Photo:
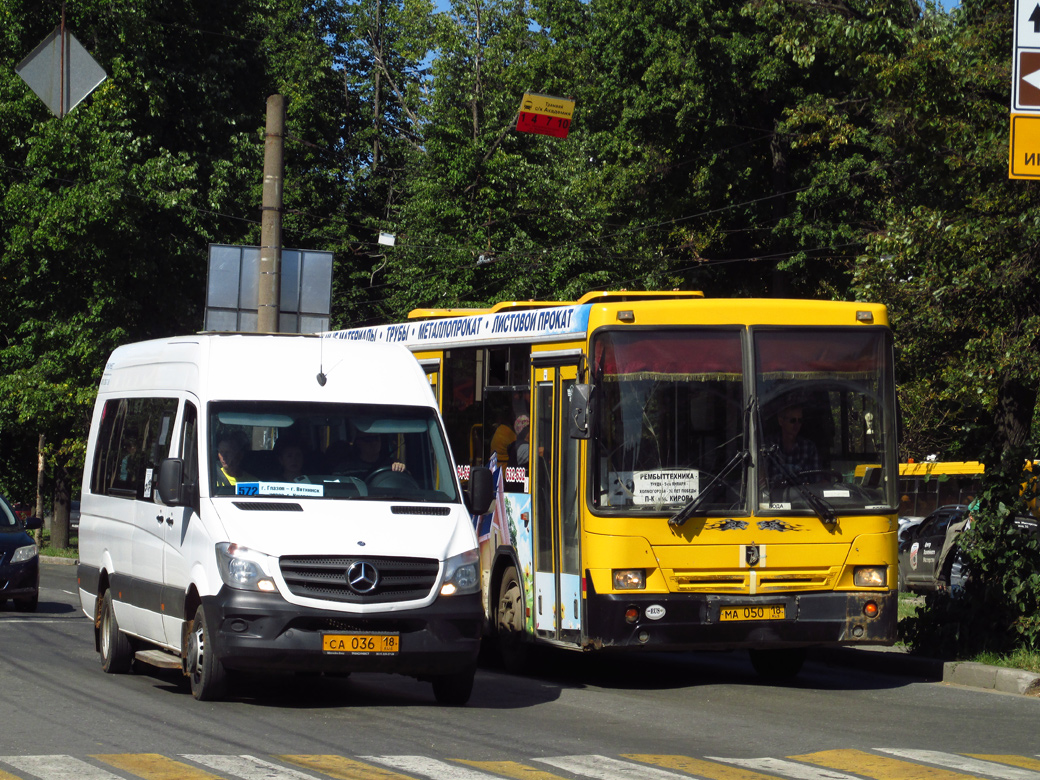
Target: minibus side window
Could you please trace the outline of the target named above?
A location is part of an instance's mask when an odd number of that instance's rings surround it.
[[[152,500],[160,462],[169,452],[178,401],[173,398],[132,398],[111,400],[105,403],[96,444],[91,485],[92,492],[105,495]]]

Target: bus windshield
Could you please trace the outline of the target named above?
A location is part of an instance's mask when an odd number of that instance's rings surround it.
[[[890,511],[894,508],[898,469],[893,438],[894,403],[884,389],[891,386],[891,351],[886,331],[875,329],[789,329],[778,330],[757,329],[753,331],[758,438],[759,509],[774,511],[813,511],[824,516],[839,510]]]
[[[742,328],[701,328],[658,330],[607,330],[594,336],[592,358],[596,422],[589,454],[593,477],[592,505],[600,511],[728,513],[750,512],[816,514],[831,523],[839,512],[891,510],[895,506],[896,473],[892,400],[883,389],[891,385],[891,351],[886,331],[880,329],[754,328],[750,332],[755,381],[746,382]],[[757,448],[751,456],[752,429]],[[747,497],[758,496],[751,507]]]
[[[210,403],[209,416],[210,485],[212,495],[287,497],[295,499],[355,499],[456,502],[459,497],[446,443],[434,409],[376,405],[238,401]]]
[[[747,444],[741,329],[610,330],[598,333],[594,339],[592,371],[596,385],[596,422],[590,457],[594,474],[593,505],[599,509],[660,512],[682,507],[697,498],[701,510],[733,511],[742,508],[746,469],[734,467]]]

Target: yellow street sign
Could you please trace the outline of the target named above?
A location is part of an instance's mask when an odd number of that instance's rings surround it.
[[[1040,113],[1029,114],[1011,114],[1010,133],[1009,178],[1028,179],[1040,179]]]
[[[521,111],[532,113],[571,119],[575,104],[574,100],[533,93],[525,93],[521,107]]]
[[[525,93],[518,116],[517,131],[548,135],[566,139],[574,109],[575,100],[533,93]]]

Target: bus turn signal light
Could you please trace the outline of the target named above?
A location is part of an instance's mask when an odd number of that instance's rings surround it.
[[[879,605],[874,601],[869,601],[865,603],[863,610],[864,615],[869,618],[874,618],[878,616],[879,612]]]

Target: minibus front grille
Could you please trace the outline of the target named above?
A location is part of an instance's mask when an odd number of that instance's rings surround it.
[[[448,516],[452,510],[448,507],[436,506],[431,507],[427,506],[402,506],[392,505],[391,510],[392,514],[399,515]]]
[[[436,585],[439,571],[439,563],[436,559],[414,558],[343,556],[284,556],[279,561],[282,576],[290,592],[296,596],[337,602],[359,604],[409,601],[426,598]]]

